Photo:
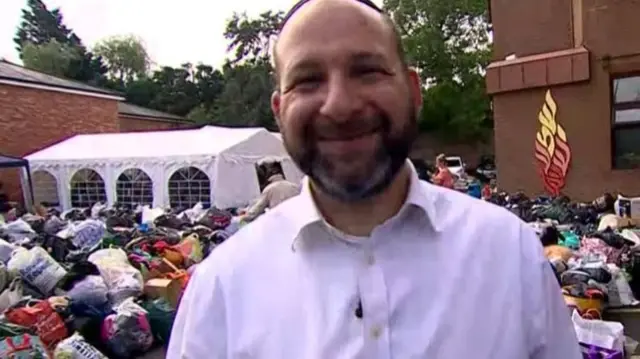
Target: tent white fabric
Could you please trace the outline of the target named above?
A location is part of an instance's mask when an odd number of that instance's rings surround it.
[[[169,205],[168,179],[176,170],[186,167],[196,167],[208,175],[211,182],[211,203],[220,208],[234,207],[247,205],[259,195],[259,186],[254,165],[260,161],[269,160],[280,160],[287,179],[297,182],[301,180],[302,175],[288,155],[280,139],[264,128],[229,128],[206,126],[199,129],[187,130],[78,135],[26,156],[33,171],[47,171],[56,178],[61,205],[65,209],[71,208],[70,181],[75,172],[84,168],[95,170],[104,180],[108,204],[116,202],[116,180],[124,170],[132,168],[143,170],[153,180],[154,206],[165,206]]]
[[[282,137],[281,133],[277,132],[270,132],[279,139],[282,140]]]

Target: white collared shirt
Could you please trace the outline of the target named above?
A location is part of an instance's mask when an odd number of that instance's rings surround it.
[[[366,238],[350,238],[328,227],[318,214],[306,181],[300,195],[285,202],[244,228],[216,249],[198,267],[187,288],[175,320],[167,355],[169,359],[232,358],[286,359],[396,358],[463,359],[582,359],[569,314],[563,302],[559,287],[549,264],[544,257],[541,243],[531,228],[507,210],[454,191],[437,187],[418,180],[414,170],[406,203],[397,215],[378,227]],[[361,319],[354,313],[361,302]]]

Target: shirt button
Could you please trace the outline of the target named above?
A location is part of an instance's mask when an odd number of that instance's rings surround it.
[[[373,254],[370,254],[367,258],[367,263],[369,266],[373,266],[375,263],[375,256],[374,258]]]
[[[381,333],[381,328],[378,326],[376,326],[372,327],[370,334],[373,339],[377,339],[380,337]]]

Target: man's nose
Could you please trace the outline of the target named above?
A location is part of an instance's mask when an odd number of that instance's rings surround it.
[[[359,93],[356,85],[346,77],[342,76],[334,76],[329,79],[326,90],[326,96],[323,105],[320,110],[321,114],[331,119],[336,122],[344,122],[354,117],[354,113],[361,111],[363,102]]]

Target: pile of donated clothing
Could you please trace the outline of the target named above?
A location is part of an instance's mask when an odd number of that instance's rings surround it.
[[[141,207],[134,210],[116,207],[110,209],[99,203],[88,209],[76,209],[61,213],[55,210],[38,207],[35,214],[28,213],[15,218],[4,218],[0,227],[0,352],[0,358],[107,358],[164,357],[163,349],[169,339],[172,324],[181,296],[193,270],[214,248],[232,235],[241,225],[232,211],[213,208],[206,209],[200,204],[183,211],[179,211]]]
[[[110,208],[98,203],[89,209],[74,209],[61,214],[57,210],[38,208],[36,213],[8,219],[0,227],[0,357],[33,358],[134,358],[158,351],[163,358],[162,348],[168,341],[175,313],[192,271],[215,247],[226,240],[242,226],[233,210],[205,209],[200,203],[185,211],[143,208],[133,210],[118,207]],[[605,195],[590,203],[576,203],[565,197],[547,197],[529,198],[523,194],[495,193],[487,200],[511,211],[530,224],[539,234],[551,266],[556,274],[586,358],[623,358],[634,351],[639,343],[624,335],[623,324],[602,319],[611,308],[640,306],[640,232],[629,210],[631,200]]]
[[[553,198],[547,197],[529,198],[521,193],[510,194],[496,193],[488,201],[507,208],[535,228],[544,247],[545,253],[556,275],[586,358],[623,358],[632,354],[638,346],[636,338],[625,337],[624,327],[621,323],[603,320],[607,312],[615,309],[639,307],[640,303],[636,298],[640,298],[640,229],[637,225],[640,221],[630,210],[633,199],[605,194],[589,203],[574,202],[565,196]]]

